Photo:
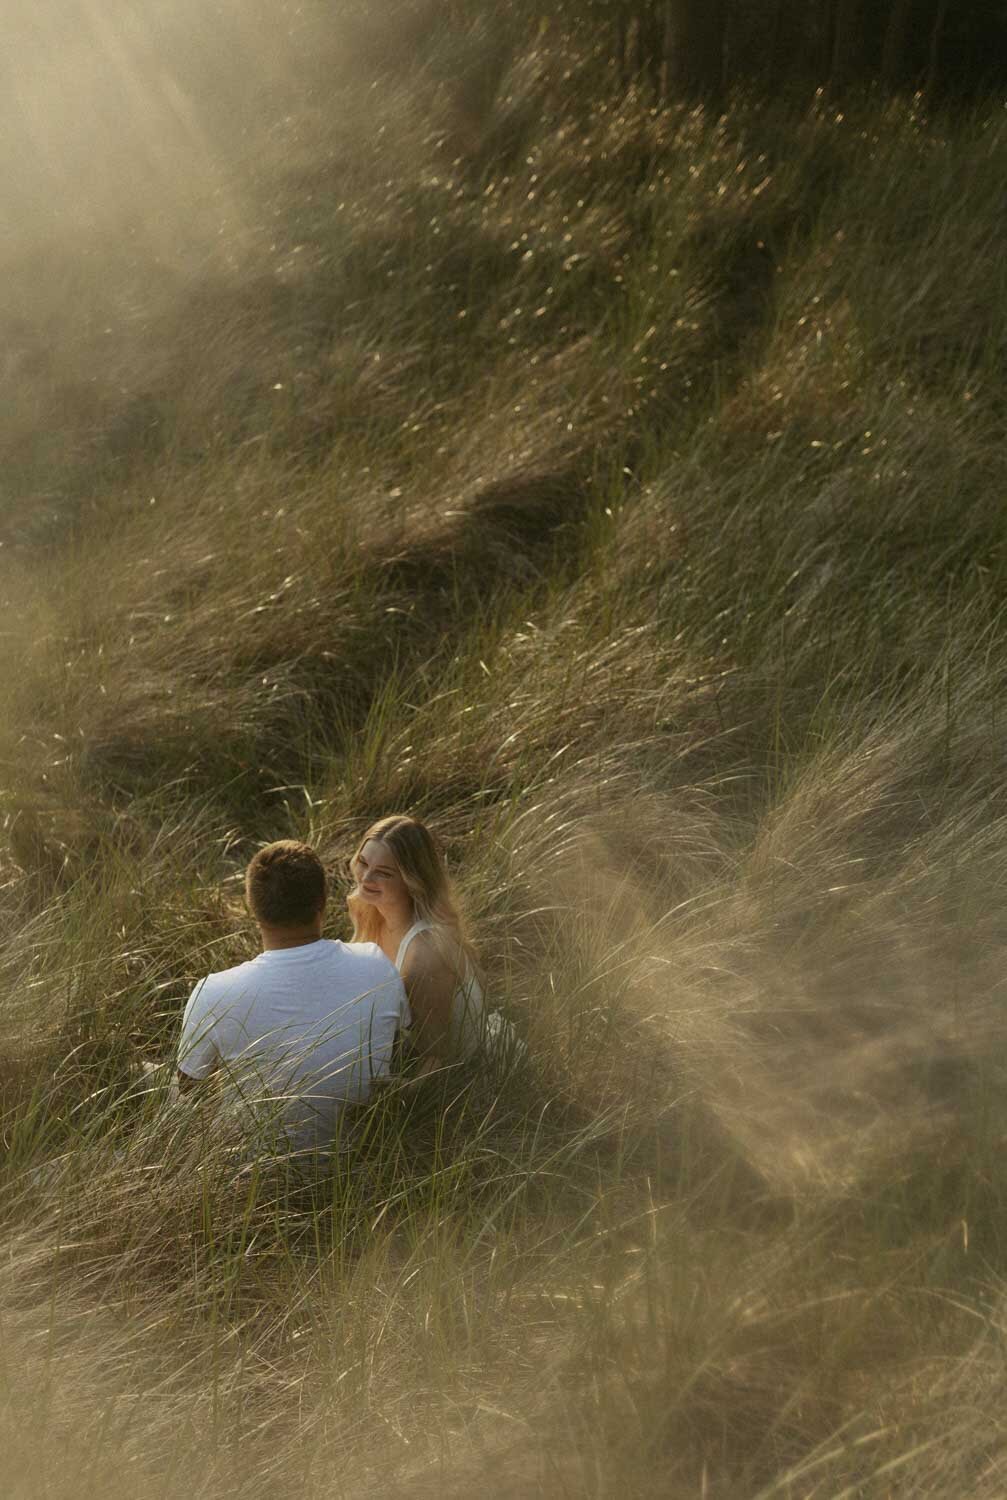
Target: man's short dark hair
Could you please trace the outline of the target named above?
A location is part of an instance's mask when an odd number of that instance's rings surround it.
[[[248,865],[245,879],[246,901],[255,920],[272,926],[305,925],[311,922],[325,905],[327,890],[326,874],[319,857],[309,845],[293,840],[281,840],[267,845],[258,851]]]

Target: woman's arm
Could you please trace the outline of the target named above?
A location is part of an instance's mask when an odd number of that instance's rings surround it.
[[[450,1031],[453,1001],[458,982],[456,966],[452,965],[428,932],[418,934],[411,944],[404,962],[402,974],[412,1016],[411,1041],[421,1060],[421,1072],[452,1061]]]

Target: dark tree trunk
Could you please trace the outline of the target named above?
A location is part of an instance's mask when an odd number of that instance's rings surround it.
[[[892,7],[884,37],[881,68],[882,79],[886,87],[896,89],[904,83],[909,73],[907,58],[911,18],[914,0],[892,0]]]
[[[724,81],[724,56],[729,0],[670,0],[670,36],[669,81],[673,91],[686,98],[704,102],[714,108],[719,107],[723,97]]]
[[[813,49],[817,74],[822,84],[827,84],[831,76],[835,46],[836,22],[836,10],[842,0],[823,0],[820,5],[812,7],[812,23],[814,27],[814,42]]]
[[[941,51],[944,29],[950,6],[950,0],[938,0],[937,10],[930,36],[927,77],[926,84],[928,92],[935,92],[940,80],[940,70]]]
[[[782,48],[783,12],[785,0],[775,0],[769,25],[769,45],[766,64],[766,76],[772,89],[777,88],[784,80],[786,70]]]
[[[625,86],[631,81],[633,68],[630,52],[630,15],[627,5],[621,3],[618,8],[616,19],[616,46],[620,81]]]
[[[636,74],[649,82],[657,99],[663,97],[665,60],[664,7],[660,0],[646,0],[638,6],[638,16],[636,24]]]
[[[841,89],[857,79],[862,70],[864,46],[862,6],[862,0],[837,0],[835,8],[835,22],[830,73],[832,85]]]
[[[662,96],[666,57],[666,0],[623,0],[618,9],[616,19],[616,43],[621,79],[624,84],[644,80],[650,82],[658,99]]]

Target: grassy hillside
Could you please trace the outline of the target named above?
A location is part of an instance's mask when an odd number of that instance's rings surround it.
[[[1004,389],[1007,313],[1002,204],[1007,135],[1002,108],[943,119],[914,104],[737,101],[719,122],[625,98],[572,41],[547,33],[530,46],[470,23],[411,38],[422,66],[388,56],[359,18],[331,51],[304,20],[295,75],[262,66],[260,93],[193,82],[205,155],[191,182],[164,156],[161,217],[134,199],[67,226],[40,222],[6,254],[0,580],[5,635],[0,800],[2,1195],[0,1462],[10,1497],[565,1496],[784,1500],[1003,1496],[1004,1050]],[[194,979],[254,951],[239,875],[259,841],[288,834],[316,842],[336,876],[362,827],[399,808],[428,817],[448,846],[493,993],[528,1043],[528,1063],[460,1098],[376,1105],[347,1146],[335,1181],[306,1196],[275,1161],[238,1173],[225,1129],[172,1099],[143,1065],[169,1058]]]

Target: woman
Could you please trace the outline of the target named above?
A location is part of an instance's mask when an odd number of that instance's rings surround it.
[[[375,942],[400,970],[412,1013],[411,1044],[420,1057],[420,1073],[472,1058],[483,1045],[485,1024],[483,996],[468,941],[447,872],[429,830],[417,818],[394,814],[369,827],[349,865],[355,884],[348,900],[355,941]]]

